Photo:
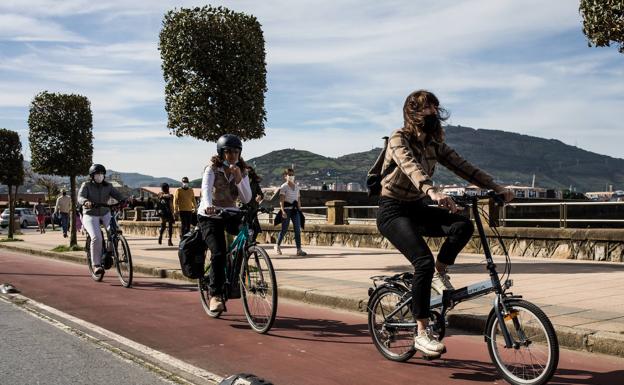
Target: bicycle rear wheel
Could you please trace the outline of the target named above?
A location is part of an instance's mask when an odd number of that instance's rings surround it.
[[[374,345],[383,356],[390,360],[394,361],[403,362],[408,360],[415,354],[414,343],[414,339],[415,321],[409,306],[404,307],[392,317],[386,321],[386,319],[406,297],[410,293],[405,289],[399,289],[395,287],[384,287],[380,289],[370,298],[368,306],[368,326]],[[412,326],[400,326],[388,325],[388,323],[403,324],[409,324]]]
[[[106,270],[102,269],[102,273],[98,274],[94,274],[94,267],[92,262],[91,253],[91,238],[89,234],[87,234],[85,245],[87,263],[89,270],[91,276],[93,280],[97,282],[102,281],[105,271]]]
[[[264,249],[258,246],[250,246],[247,251],[240,274],[240,284],[245,314],[248,321],[253,330],[259,333],[265,333],[269,331],[275,321],[278,301],[277,283],[275,273],[270,258]]]
[[[202,306],[205,311],[209,316],[213,318],[217,318],[221,315],[223,311],[210,311],[210,293],[209,289],[210,281],[209,275],[210,267],[204,272],[204,276],[198,279],[198,287],[200,295]]]
[[[131,287],[133,278],[133,270],[132,259],[130,249],[127,241],[123,235],[118,235],[115,241],[114,250],[114,255],[116,268],[119,279],[122,285],[127,288]]]
[[[559,347],[554,328],[545,313],[538,306],[523,300],[511,300],[505,302],[510,314],[503,318],[512,339],[512,348],[506,348],[504,339],[497,316],[491,317],[486,328],[486,339],[490,356],[493,362],[504,379],[513,385],[538,385],[545,384],[552,376],[557,368],[559,355]]]

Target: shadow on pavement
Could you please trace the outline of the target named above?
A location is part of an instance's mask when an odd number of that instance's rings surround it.
[[[335,343],[346,344],[360,344],[367,345],[372,344],[369,336],[368,329],[366,324],[357,324],[353,325],[347,324],[341,321],[322,319],[309,319],[290,317],[278,317],[275,322],[271,330],[268,334],[274,337],[288,339]],[[296,335],[291,335],[290,332],[303,332]],[[366,340],[352,340],[352,338],[362,339]],[[288,336],[282,333],[289,332]]]

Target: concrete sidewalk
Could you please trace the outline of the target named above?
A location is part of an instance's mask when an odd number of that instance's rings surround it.
[[[513,292],[538,305],[544,310],[555,326],[562,346],[601,353],[624,356],[624,264],[604,262],[513,258],[511,276],[514,282]],[[287,245],[282,248],[284,255],[275,255],[272,245],[264,245],[272,259],[277,275],[280,296],[293,299],[355,311],[366,311],[367,291],[371,285],[370,276],[382,274],[386,275],[413,270],[406,259],[394,250],[334,247],[304,247],[308,254],[304,257],[295,257],[295,248]],[[159,246],[156,239],[128,236],[136,272],[162,277],[185,279],[180,273],[176,247]],[[69,244],[57,230],[39,234],[33,229],[29,229],[19,236],[24,242],[0,243],[0,247],[84,263],[84,252],[55,253],[50,250],[59,244]],[[452,327],[480,332],[491,307],[492,295],[460,304],[450,312],[449,320]],[[480,255],[462,254],[450,271],[453,284],[456,288],[489,279]],[[504,267],[504,258],[495,257],[500,273]],[[79,244],[84,245],[84,237],[79,237]]]

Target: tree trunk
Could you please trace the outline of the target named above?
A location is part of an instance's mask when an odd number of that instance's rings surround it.
[[[15,218],[14,220],[15,208],[14,196],[12,193],[12,186],[8,184],[9,206],[9,224],[8,237],[9,239],[13,239],[14,235],[14,224]]]
[[[77,241],[76,220],[75,222],[76,214],[77,199],[76,196],[76,175],[70,175],[70,194],[71,198],[70,219],[70,247],[77,246]]]

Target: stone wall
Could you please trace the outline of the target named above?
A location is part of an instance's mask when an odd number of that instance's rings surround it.
[[[511,256],[533,257],[624,262],[624,229],[572,229],[538,228],[497,228],[505,245]],[[394,248],[378,231],[375,225],[335,225],[309,224],[302,232],[302,243],[305,245],[383,248]],[[120,221],[124,234],[158,237],[159,222]],[[258,238],[259,242],[274,243],[279,233],[279,227],[262,223],[263,232]],[[494,254],[502,254],[502,249],[490,228],[486,228],[486,234],[490,241],[490,247]],[[476,234],[463,251],[477,253],[482,251],[482,245]],[[438,250],[443,239],[439,238],[428,238],[427,241],[432,250]],[[294,234],[291,227],[284,240],[284,244],[294,244]],[[174,227],[174,237],[178,236],[178,223]]]

